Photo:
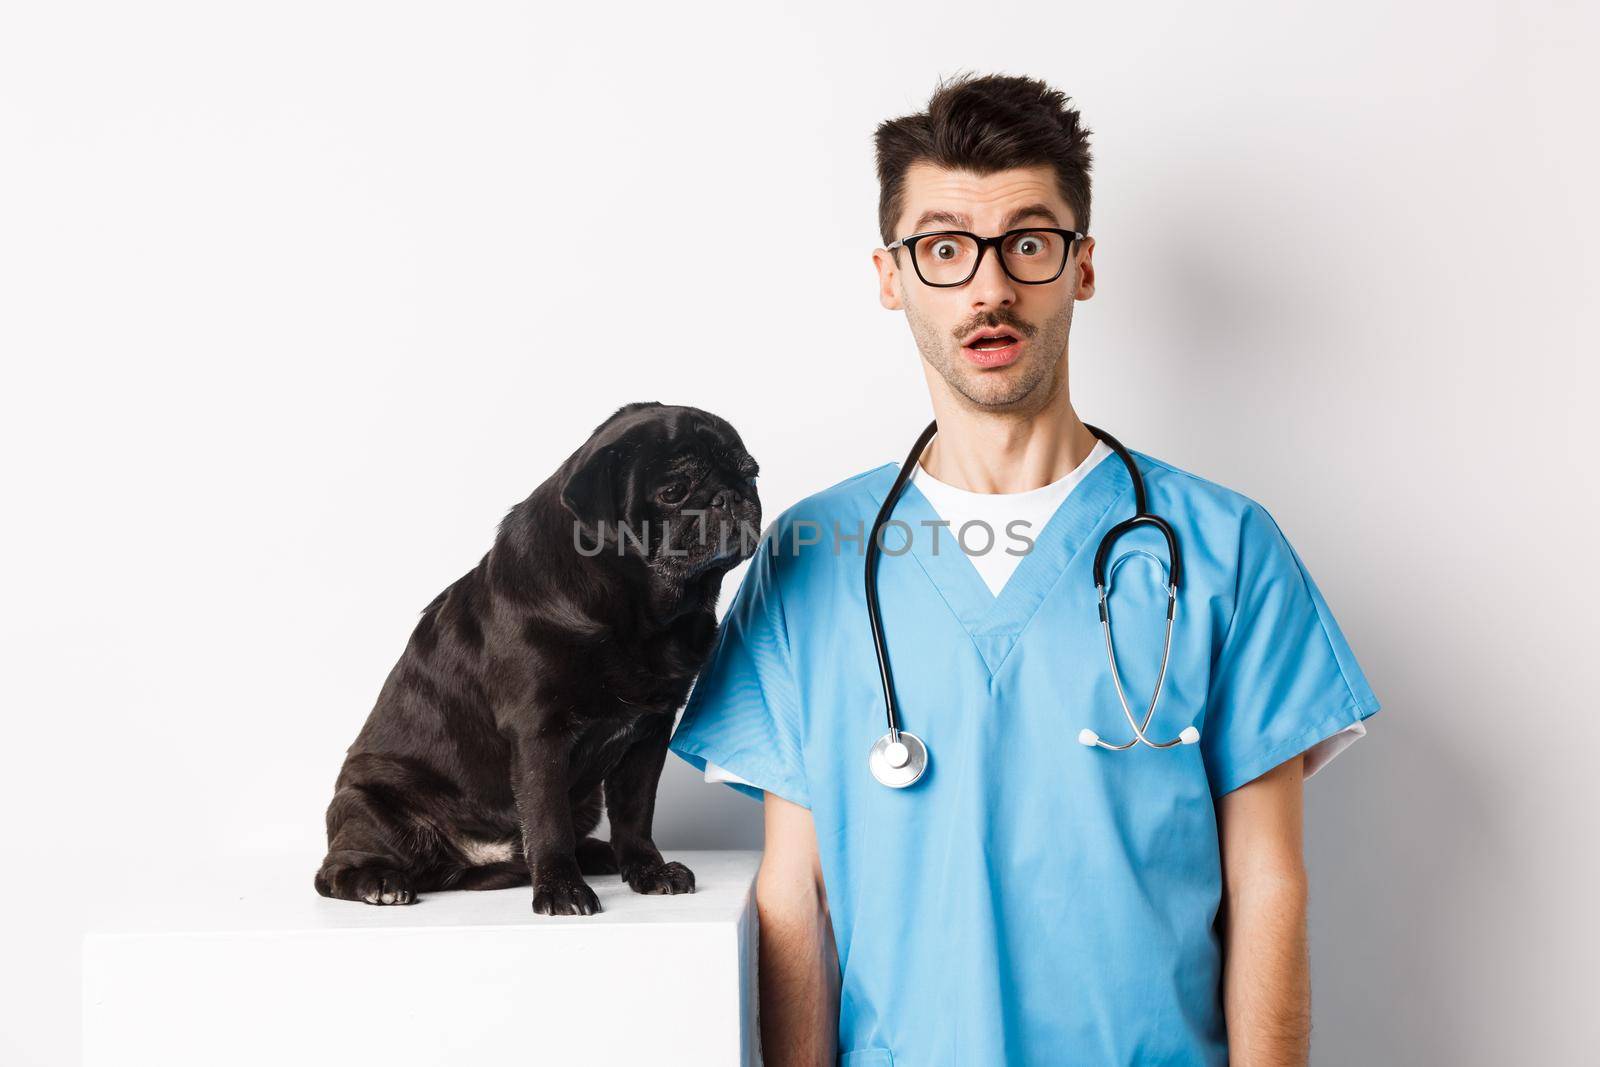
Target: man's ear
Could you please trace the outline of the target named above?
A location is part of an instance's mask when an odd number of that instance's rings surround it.
[[[562,504],[578,521],[584,534],[583,547],[599,545],[614,549],[619,541],[622,517],[619,505],[619,467],[622,456],[614,446],[605,446],[597,449],[579,465],[562,486],[560,496]]]
[[[879,298],[881,306],[889,310],[904,310],[904,303],[898,276],[898,262],[893,253],[883,249],[877,249],[871,254],[879,276]]]

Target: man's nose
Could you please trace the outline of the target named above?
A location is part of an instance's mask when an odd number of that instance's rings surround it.
[[[969,295],[974,307],[992,307],[998,305],[1008,305],[1014,302],[1017,296],[1016,283],[1004,272],[998,248],[987,248],[974,276],[968,283]]]

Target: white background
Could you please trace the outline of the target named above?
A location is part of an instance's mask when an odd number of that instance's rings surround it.
[[[4,457],[1,788],[6,837],[0,892],[0,1062],[57,1065],[78,1057],[78,937],[85,917],[137,881],[185,893],[184,872],[282,850],[312,878],[334,774],[422,606],[487,550],[497,521],[623,401],[692,402],[730,418],[761,462],[768,515],[849,474],[901,456],[930,413],[908,328],[874,300],[874,124],[921,108],[939,76],[966,69],[1039,75],[1075,97],[1094,133],[1098,295],[1077,310],[1071,385],[1079,413],[1139,449],[1255,497],[1278,518],[1327,596],[1384,707],[1364,739],[1308,786],[1317,1064],[1575,1062],[1596,1043],[1594,861],[1596,390],[1593,22],[1572,4],[1076,5],[603,5],[319,3],[13,4],[0,21],[0,443]],[[759,845],[759,806],[670,757],[657,811],[666,848]]]

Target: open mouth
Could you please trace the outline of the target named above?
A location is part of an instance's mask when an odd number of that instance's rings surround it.
[[[966,347],[972,348],[979,351],[989,351],[1001,349],[1015,343],[1018,339],[1015,334],[1005,330],[997,332],[988,332],[977,335],[974,339],[968,341]]]
[[[963,353],[971,363],[984,367],[1002,366],[1013,362],[1020,352],[1021,338],[1007,327],[980,331],[970,336],[962,345]]]

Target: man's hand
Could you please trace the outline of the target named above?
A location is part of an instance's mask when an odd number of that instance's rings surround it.
[[[1305,1067],[1308,1061],[1311,1014],[1306,919],[1307,882],[1302,856],[1302,758],[1297,756],[1220,798],[1218,816],[1223,871],[1225,930],[1224,1003],[1231,1064],[1235,1067]]]
[[[838,1020],[838,964],[811,811],[767,792],[764,801],[765,847],[756,882],[756,899],[759,921],[759,1020],[763,1058],[768,1067],[831,1067],[835,1063]]]

